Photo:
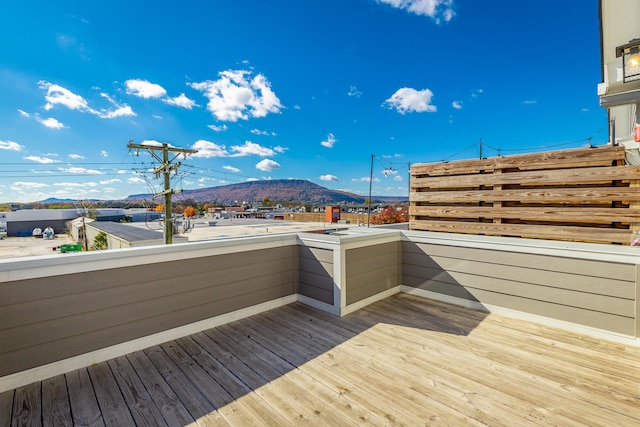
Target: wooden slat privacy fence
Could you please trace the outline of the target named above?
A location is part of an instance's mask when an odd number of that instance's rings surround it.
[[[607,145],[599,147],[585,148],[473,160],[466,160],[413,165],[411,169],[410,218],[410,229],[446,232],[618,244],[630,244],[640,233],[640,166],[625,165],[625,147]]]

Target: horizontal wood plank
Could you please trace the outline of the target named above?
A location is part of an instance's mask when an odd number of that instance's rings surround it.
[[[430,175],[429,176],[466,174],[492,171],[502,169],[511,169],[516,168],[521,170],[532,169],[552,169],[595,166],[611,166],[612,162],[625,160],[625,149],[621,146],[603,146],[584,149],[575,149],[497,157],[482,159],[461,160],[452,162],[441,162],[425,164],[413,164],[410,171],[412,176]]]
[[[594,184],[610,182],[616,180],[627,180],[640,179],[640,166],[621,166],[617,167],[597,167],[566,169],[547,171],[529,171],[514,173],[490,174],[476,174],[453,176],[441,176],[425,178],[415,178],[411,180],[411,189],[428,188],[458,188],[501,185],[561,185]]]
[[[592,187],[574,188],[523,189],[507,189],[497,190],[493,189],[483,190],[436,191],[410,192],[410,202],[439,203],[464,203],[497,202],[546,203],[551,204],[610,203],[614,201],[626,202],[635,201],[640,201],[640,188],[620,187],[602,187],[596,188]]]
[[[631,237],[631,231],[622,229],[570,226],[560,225],[554,226],[523,224],[503,224],[448,221],[430,220],[411,220],[410,229],[415,230],[470,234],[479,234],[497,236],[506,236],[555,240],[564,240],[581,241],[597,243],[608,243],[629,244]]]
[[[560,222],[580,222],[596,224],[610,224],[614,218],[617,223],[627,224],[640,221],[640,210],[630,209],[602,208],[572,208],[550,207],[498,207],[488,206],[484,207],[464,206],[413,206],[408,210],[411,216],[420,216],[440,218],[482,218],[493,219],[497,218],[506,219]]]

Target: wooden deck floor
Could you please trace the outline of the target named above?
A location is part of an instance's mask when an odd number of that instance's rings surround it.
[[[274,426],[297,425],[481,425],[640,426],[640,350],[497,315],[484,313],[400,294],[340,319],[297,303],[63,375],[0,394],[0,425],[166,425],[175,426],[198,425]]]

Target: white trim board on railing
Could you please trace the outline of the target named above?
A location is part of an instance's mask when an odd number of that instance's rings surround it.
[[[193,242],[161,246],[127,248],[90,252],[71,253],[63,255],[52,255],[0,260],[0,283],[7,281],[21,280],[45,276],[52,276],[133,266],[146,263],[157,263],[182,260],[224,254],[230,254],[277,247],[298,245],[297,235],[293,233],[273,236],[264,236],[233,238],[221,240]]]

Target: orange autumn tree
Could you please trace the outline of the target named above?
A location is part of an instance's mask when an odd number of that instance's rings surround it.
[[[183,214],[184,214],[185,217],[191,217],[195,216],[195,208],[191,206],[187,206],[184,210]]]
[[[155,208],[155,212],[160,212],[158,213],[164,212],[164,205],[157,205]]]
[[[408,222],[408,209],[406,205],[399,207],[399,209],[394,206],[390,205],[384,207],[379,214],[372,216],[371,223],[377,225],[386,224],[390,224]]]

